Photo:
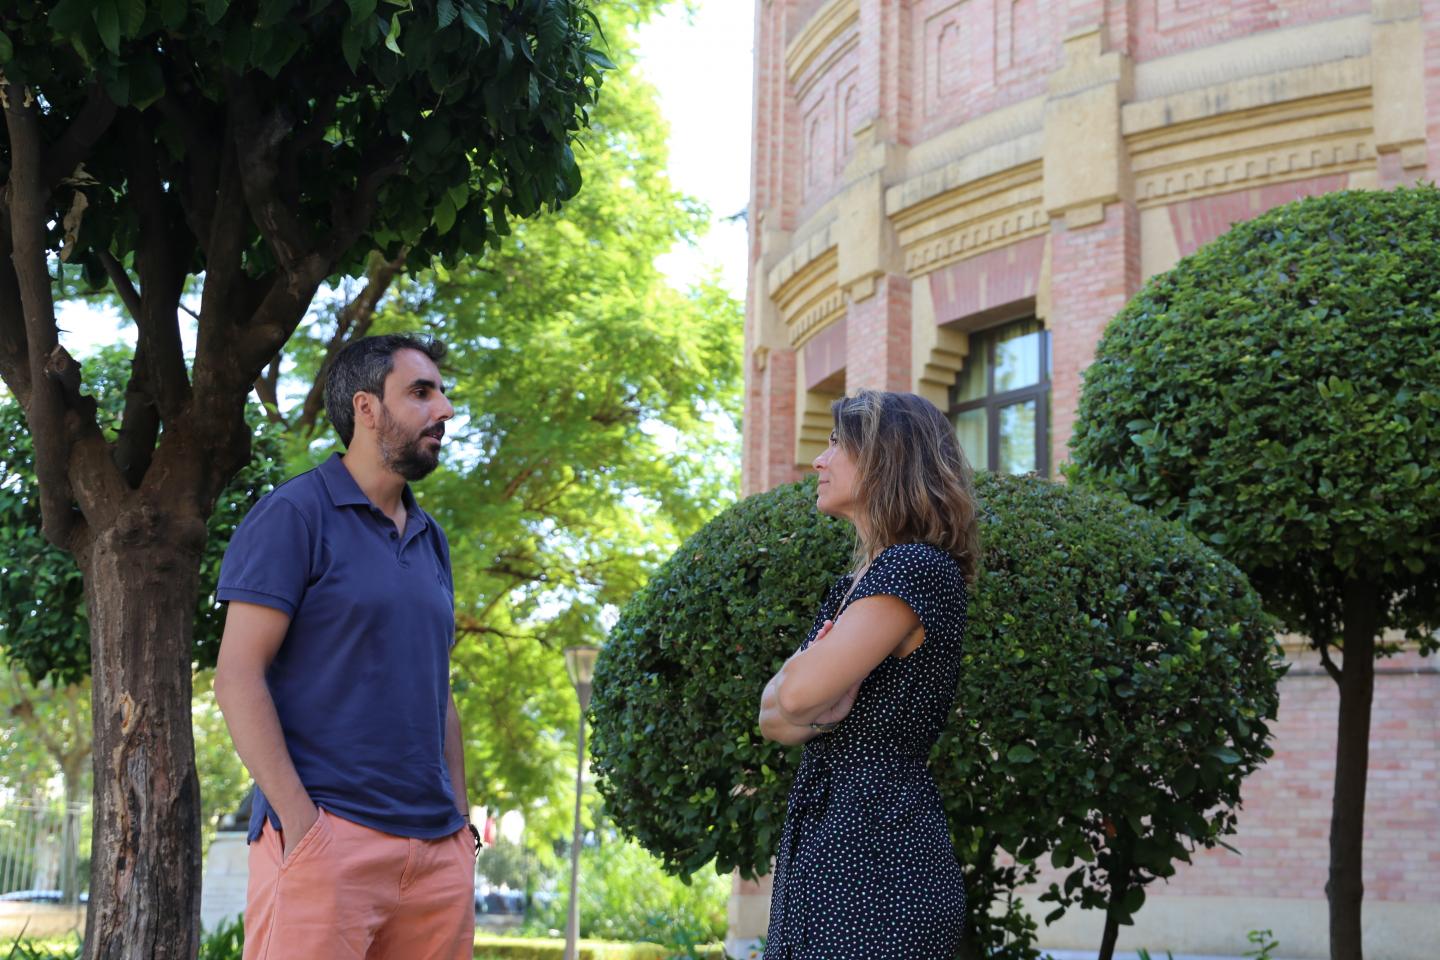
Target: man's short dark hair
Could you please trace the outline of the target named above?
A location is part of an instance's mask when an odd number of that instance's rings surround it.
[[[325,374],[324,394],[326,411],[343,444],[348,448],[354,433],[353,397],[358,392],[369,392],[384,400],[384,382],[394,365],[394,354],[401,349],[414,349],[427,356],[438,365],[447,352],[446,344],[432,337],[401,334],[389,334],[362,338],[347,345],[335,357]]]

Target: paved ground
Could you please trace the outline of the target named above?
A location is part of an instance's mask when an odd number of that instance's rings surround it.
[[[1167,955],[1164,951],[1151,951],[1149,960],[1249,960],[1249,958],[1229,956],[1182,954]],[[1042,953],[1042,956],[1054,960],[1096,960],[1098,953],[1091,951],[1053,950]],[[1114,954],[1114,960],[1139,960],[1139,953],[1119,951]],[[1283,957],[1273,957],[1272,960],[1288,960]]]

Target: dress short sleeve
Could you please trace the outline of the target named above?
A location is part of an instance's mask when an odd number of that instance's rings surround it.
[[[271,494],[261,499],[251,510],[233,534],[222,562],[217,592],[219,601],[240,601],[271,607],[294,617],[310,578],[311,538],[308,524],[296,506],[285,499]]]
[[[959,639],[964,633],[968,604],[968,589],[959,563],[945,551],[931,544],[911,543],[891,546],[881,553],[864,573],[849,602],[877,595],[895,596],[912,608],[925,630],[926,641]]]

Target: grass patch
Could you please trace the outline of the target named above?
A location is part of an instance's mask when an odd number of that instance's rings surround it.
[[[476,937],[475,960],[563,960],[565,940],[556,938],[506,937],[482,934]],[[582,939],[579,943],[578,960],[667,960],[684,954],[673,948],[651,943],[631,943]],[[723,945],[716,944],[699,948],[699,955],[707,960],[725,960]]]

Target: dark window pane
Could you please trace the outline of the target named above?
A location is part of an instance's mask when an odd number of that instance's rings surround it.
[[[1004,407],[999,410],[999,454],[997,468],[998,472],[1013,474],[1025,473],[1037,470],[1037,452],[1036,431],[1037,401],[1030,400]]]

